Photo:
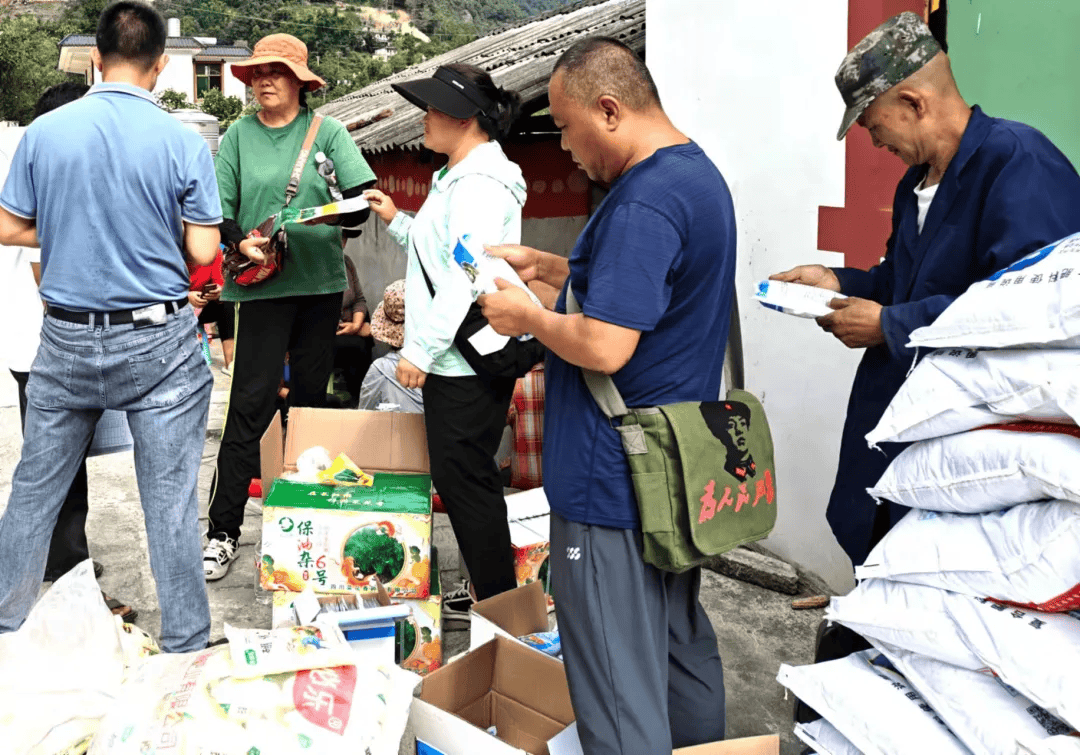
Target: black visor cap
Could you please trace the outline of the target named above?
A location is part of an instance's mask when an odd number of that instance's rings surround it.
[[[476,84],[454,71],[445,67],[439,67],[431,78],[419,79],[391,85],[395,91],[420,109],[425,110],[431,107],[454,118],[470,118],[481,113],[491,113],[494,109],[494,103],[480,91]]]

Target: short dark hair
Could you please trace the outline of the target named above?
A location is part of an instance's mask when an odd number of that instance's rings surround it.
[[[446,64],[444,67],[457,73],[477,86],[480,90],[495,106],[494,112],[481,112],[476,116],[478,124],[490,139],[500,141],[506,137],[521,111],[521,97],[516,91],[504,89],[496,85],[489,73],[477,66],[463,63]]]
[[[51,111],[78,99],[86,93],[89,88],[85,83],[73,81],[66,81],[47,88],[39,98],[35,106],[34,113],[35,119]]]
[[[563,87],[567,95],[582,104],[591,105],[602,95],[612,96],[631,109],[642,110],[652,106],[661,106],[659,94],[650,72],[639,56],[628,46],[614,38],[597,36],[584,39],[574,44],[561,55],[555,65],[552,75],[561,70],[563,74]]]
[[[164,20],[154,9],[145,4],[131,0],[121,0],[104,9],[99,19],[96,34],[96,46],[103,60],[113,59],[140,64],[147,71],[165,51],[167,33]]]

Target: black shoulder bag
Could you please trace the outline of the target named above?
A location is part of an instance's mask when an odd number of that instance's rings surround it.
[[[489,324],[479,304],[473,301],[454,337],[453,343],[458,349],[469,366],[484,380],[488,382],[499,379],[508,379],[515,380],[525,375],[538,363],[544,360],[546,353],[546,348],[536,337],[525,340],[511,337],[504,347],[487,355],[481,355],[470,342],[470,338]],[[420,268],[432,298],[435,296],[435,289],[417,254]]]

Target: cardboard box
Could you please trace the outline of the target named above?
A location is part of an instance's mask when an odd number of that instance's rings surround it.
[[[780,743],[778,735],[767,735],[713,743],[678,749],[674,751],[674,755],[780,755]]]
[[[399,602],[408,607],[410,614],[397,624],[396,640],[398,664],[404,669],[425,676],[443,666],[442,629],[442,600],[441,581],[437,565],[438,559],[436,551],[433,547],[431,559],[433,570],[431,581],[431,596],[423,599],[403,599]]]
[[[418,743],[418,752],[427,755],[547,755],[549,742],[573,723],[574,717],[563,664],[504,637],[498,637],[426,677],[413,703],[411,719]],[[494,736],[486,731],[493,725],[498,733]]]
[[[542,487],[505,495],[509,521],[526,521],[530,519],[550,514],[550,506]]]
[[[317,592],[374,594],[374,577],[379,577],[392,597],[422,598],[429,596],[431,516],[426,438],[422,414],[298,408],[291,410],[288,433],[283,433],[280,415],[274,417],[260,444],[264,493],[262,582],[265,587],[282,584],[296,592],[308,586]],[[326,447],[332,457],[345,452],[363,471],[374,474],[374,487],[334,486],[277,480],[284,473],[294,471],[298,455],[315,444]]]
[[[470,650],[479,647],[497,636],[506,637],[518,642],[517,637],[549,630],[549,623],[546,598],[541,583],[535,581],[476,603],[471,608],[470,635]]]
[[[547,596],[548,610],[553,610],[554,604],[551,597],[549,564],[550,546],[550,521],[548,516],[524,521],[509,521],[511,541],[514,553],[515,573],[517,584],[521,586],[540,581]]]
[[[353,594],[318,596],[310,590],[302,593],[275,590],[272,616],[273,628],[328,622],[336,624],[358,657],[357,664],[388,665],[393,664],[395,652],[395,630],[397,621],[408,615],[408,607],[392,602],[382,585],[377,585],[377,596],[365,599]],[[337,608],[342,601],[349,606],[346,610],[325,610],[332,605]],[[365,608],[365,602],[375,604]]]

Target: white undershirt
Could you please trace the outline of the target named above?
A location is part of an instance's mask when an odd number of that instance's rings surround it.
[[[940,183],[924,188],[916,187],[914,190],[916,194],[918,203],[918,213],[917,220],[919,233],[921,234],[926,216]]]

